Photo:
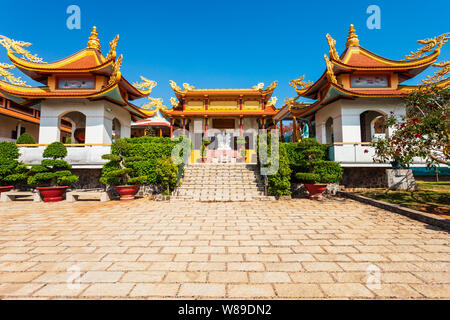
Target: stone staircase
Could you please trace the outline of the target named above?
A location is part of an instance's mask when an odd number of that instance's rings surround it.
[[[256,164],[229,164],[198,163],[194,164],[188,164],[185,168],[184,176],[181,181],[181,186],[174,191],[171,201],[203,201],[207,202],[222,201],[240,201],[263,200],[272,200],[273,197],[265,196],[263,179],[260,175]]]

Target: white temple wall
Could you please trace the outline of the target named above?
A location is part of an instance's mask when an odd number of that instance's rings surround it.
[[[118,106],[107,101],[91,101],[84,99],[75,100],[71,99],[51,100],[44,100],[41,104],[41,120],[39,134],[39,143],[44,144],[49,144],[56,141],[60,141],[60,132],[59,128],[60,118],[69,112],[82,112],[86,117],[85,144],[107,144],[112,142],[112,119],[117,118],[121,125],[121,137],[130,137],[131,129],[131,118],[130,113]]]

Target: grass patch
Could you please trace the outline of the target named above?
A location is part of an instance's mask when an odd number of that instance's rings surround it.
[[[445,176],[439,177],[439,182],[436,182],[436,177],[427,176],[422,177],[416,177],[416,181],[418,186],[418,190],[414,192],[402,191],[397,191],[382,189],[378,189],[360,192],[358,193],[364,196],[409,208],[434,214],[446,216],[450,217],[450,176]]]

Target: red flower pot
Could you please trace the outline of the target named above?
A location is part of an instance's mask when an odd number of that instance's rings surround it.
[[[0,194],[3,192],[7,192],[13,189],[13,186],[0,186]]]
[[[135,193],[138,191],[139,187],[138,185],[128,185],[126,186],[114,186],[114,189],[119,193],[121,202],[122,201],[126,201],[135,199]]]
[[[38,187],[36,188],[39,192],[44,202],[57,202],[62,200],[65,193],[68,187],[69,186],[59,186],[55,187]]]
[[[326,184],[304,184],[305,188],[306,188],[310,195],[310,199],[317,199],[318,197],[319,195],[320,197],[325,190],[326,190],[327,186]]]

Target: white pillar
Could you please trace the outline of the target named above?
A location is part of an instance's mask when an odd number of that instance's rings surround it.
[[[39,144],[50,144],[54,142],[60,142],[60,128],[59,130],[60,122],[58,116],[53,114],[50,108],[45,106],[41,103],[40,127],[39,125]]]

